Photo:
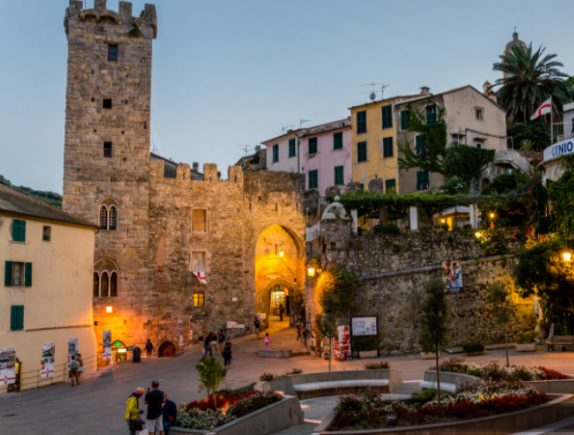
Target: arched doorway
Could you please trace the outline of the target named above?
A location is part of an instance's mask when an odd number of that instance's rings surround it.
[[[159,346],[158,355],[160,357],[171,357],[175,356],[176,351],[174,346],[171,342],[167,341],[163,343],[162,343],[160,347]]]
[[[114,362],[117,363],[128,360],[127,359],[127,349],[123,342],[119,340],[116,340],[112,345],[112,357]]]
[[[292,311],[292,293],[286,285],[276,284],[269,291],[269,311],[270,327],[272,326],[277,328],[289,326],[289,318]],[[281,316],[281,311],[283,311],[283,316]],[[276,323],[274,325],[270,322]]]

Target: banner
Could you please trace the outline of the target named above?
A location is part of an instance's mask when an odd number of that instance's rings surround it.
[[[44,343],[42,346],[41,375],[41,379],[53,377],[54,373],[55,348],[55,343]]]
[[[12,348],[0,348],[0,385],[14,384],[16,379],[15,368],[16,361],[15,348],[11,347]]]
[[[69,365],[71,361],[71,357],[77,355],[78,353],[78,337],[73,337],[75,338],[69,338],[68,341],[68,368],[69,370]]]
[[[352,317],[352,336],[377,336],[377,319],[374,315],[369,317]]]
[[[446,284],[446,294],[453,294],[460,293],[463,288],[462,272],[461,265],[460,261],[455,260],[453,261],[442,261],[443,273],[443,278]]]
[[[108,331],[103,331],[103,354],[102,358],[105,360],[112,359],[112,343],[111,330],[106,330]]]
[[[351,347],[349,330],[349,326],[338,326],[337,329],[338,336],[335,342],[334,357],[339,361],[346,361],[350,359],[351,353]]]

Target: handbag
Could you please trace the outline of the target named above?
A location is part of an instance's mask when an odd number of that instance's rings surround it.
[[[131,411],[130,414],[129,427],[130,431],[142,431],[145,425],[144,421],[141,418],[140,420],[139,413],[135,420],[131,418]],[[138,413],[139,411],[139,405],[138,407]]]

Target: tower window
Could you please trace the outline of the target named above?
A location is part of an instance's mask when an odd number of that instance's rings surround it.
[[[479,120],[483,120],[483,114],[482,109],[476,109],[476,119]]]
[[[112,100],[110,99],[104,99],[103,102],[103,108],[106,109],[112,109]]]
[[[202,209],[195,209],[197,210],[193,210],[193,217],[192,224],[193,226],[192,231],[195,232],[206,232],[206,210]]]
[[[43,226],[43,241],[51,241],[51,227],[49,226]]]
[[[112,156],[112,142],[104,142],[104,146],[103,157],[106,158],[111,158]]]
[[[195,292],[193,296],[194,300],[194,304],[193,302],[194,307],[204,307],[204,292]]]
[[[110,61],[117,62],[118,58],[118,46],[116,45],[108,45],[108,61]]]

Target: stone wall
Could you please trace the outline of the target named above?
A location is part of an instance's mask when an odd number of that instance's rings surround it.
[[[419,310],[425,282],[434,278],[442,278],[441,261],[462,260],[463,290],[460,294],[447,295],[447,299],[451,305],[451,346],[460,345],[466,341],[476,340],[486,344],[499,343],[503,341],[502,329],[494,323],[494,314],[488,300],[489,284],[501,282],[513,287],[511,275],[516,262],[516,256],[487,257],[474,237],[458,232],[438,232],[405,234],[398,236],[352,236],[350,222],[341,220],[322,220],[322,233],[325,250],[322,260],[322,265],[345,267],[354,272],[358,279],[357,297],[351,311],[355,315],[379,314],[380,345],[384,354],[410,353],[418,351]],[[515,323],[509,332],[510,342],[515,331],[533,327],[533,298],[523,299],[513,292],[513,299],[517,304],[517,315]],[[307,294],[308,316],[313,319],[318,310],[312,279],[308,278]],[[513,251],[518,247],[510,246]]]

